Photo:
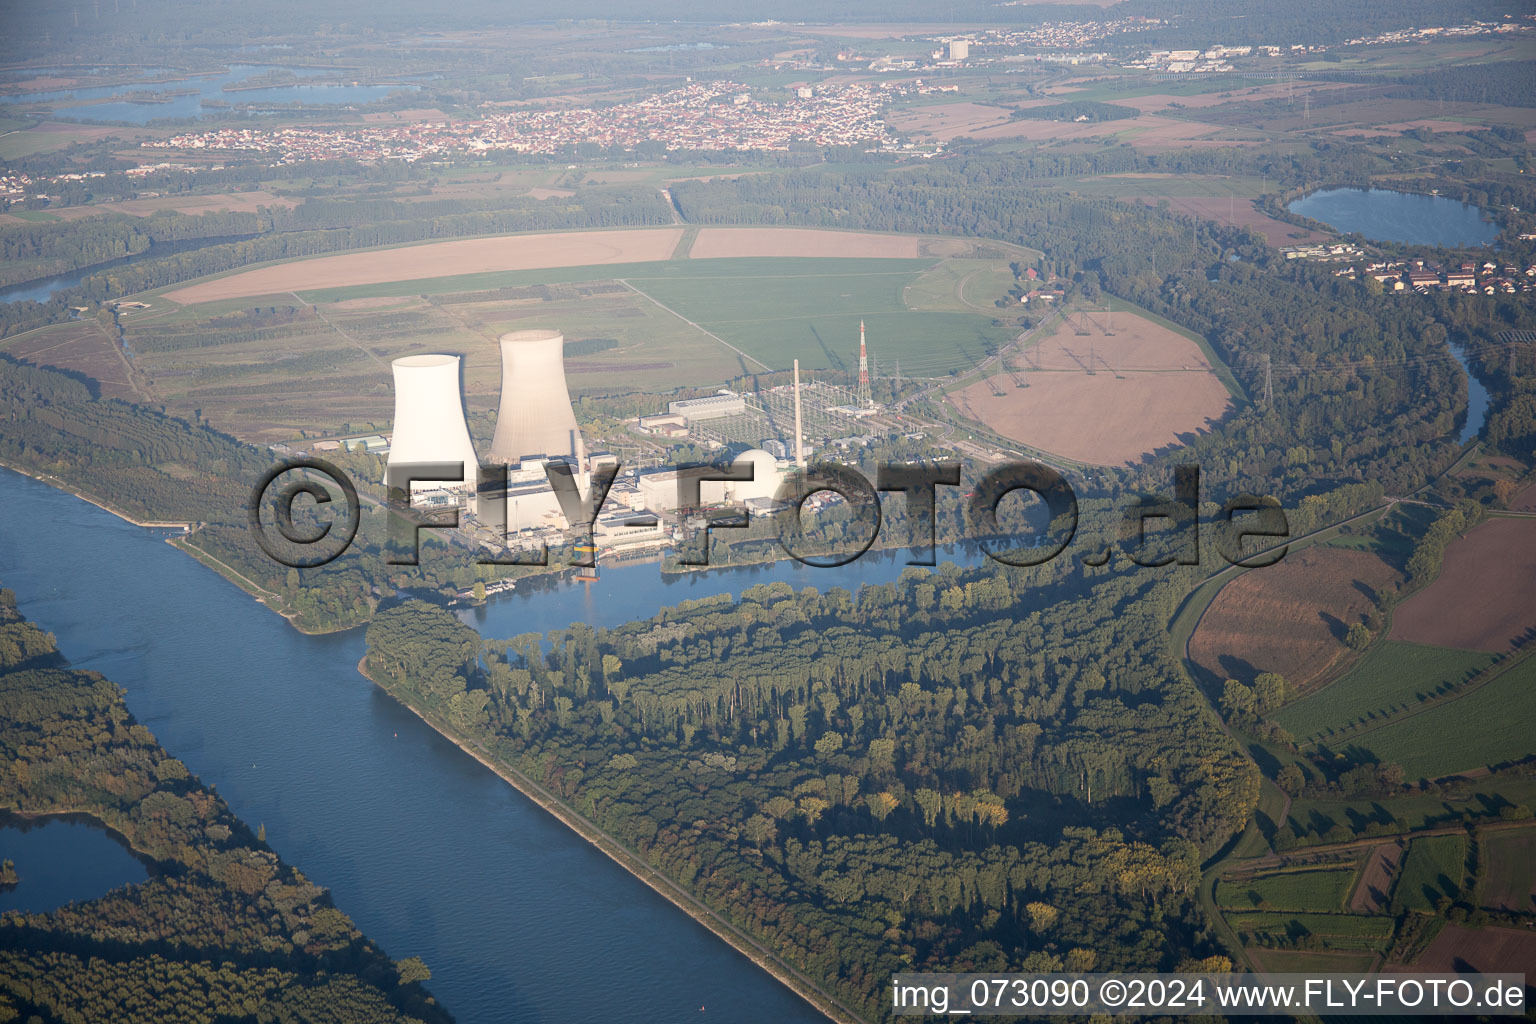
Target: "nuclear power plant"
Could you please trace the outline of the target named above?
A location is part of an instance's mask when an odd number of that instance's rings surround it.
[[[412,355],[394,360],[395,416],[389,466],[463,461],[463,479],[412,484],[418,507],[464,507],[462,526],[487,544],[524,547],[555,543],[571,525],[549,480],[547,463],[569,465],[580,493],[590,493],[593,471],[619,463],[611,453],[587,451],[576,421],[565,376],[563,333],[551,330],[521,330],[499,337],[502,373],[498,421],[485,463],[506,466],[505,476],[482,490],[477,481],[478,458],[467,425],[460,378],[461,357],[447,354]],[[698,501],[704,507],[733,503],[759,515],[780,510],[776,495],[791,457],[803,467],[811,453],[807,430],[819,441],[838,438],[872,410],[858,407],[858,394],[820,382],[801,383],[797,360],[793,386],[745,396],[730,392],[673,402],[667,420],[688,424],[703,443],[721,448],[744,429],[773,453],[755,444],[735,458],[733,466],[752,469],[749,481],[703,481]],[[676,471],[641,472],[637,465],[612,482],[604,507],[593,525],[593,538],[606,550],[665,545],[681,525],[664,523],[658,515],[635,517],[642,511],[690,517],[697,509],[680,509]],[[787,446],[773,435],[787,435],[793,419],[793,441]]]
[[[426,354],[396,358],[392,364],[395,390],[395,410],[393,432],[388,462],[391,468],[413,464],[463,461],[464,480],[447,486],[473,486],[476,476],[477,456],[467,428],[461,393],[459,356],[443,354]],[[443,487],[440,482],[425,487]]]
[[[564,334],[550,330],[526,330],[507,333],[499,338],[502,367],[501,392],[497,424],[490,452],[490,461],[513,465],[534,456],[582,458],[582,444],[567,385],[563,358]]]

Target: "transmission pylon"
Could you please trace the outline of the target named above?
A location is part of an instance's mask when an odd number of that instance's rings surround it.
[[[1271,356],[1267,353],[1262,356],[1264,370],[1263,408],[1267,409],[1271,408],[1273,403],[1272,372],[1272,365]]]

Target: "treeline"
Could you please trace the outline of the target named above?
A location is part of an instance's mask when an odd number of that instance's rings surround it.
[[[426,1024],[451,1020],[419,984],[431,975],[416,957],[395,964],[332,904],[327,893],[281,859],[128,713],[121,690],[98,674],[65,668],[49,641],[45,653],[37,646],[42,633],[19,617],[12,592],[0,589],[0,630],[32,629],[31,648],[21,656],[0,642],[0,759],[0,809],[32,819],[63,813],[87,816],[120,836],[151,868],[149,880],[44,913],[13,911],[0,916],[0,1017],[9,1020],[111,1020],[133,1024],[222,1019],[309,1020],[324,1006],[324,1019],[351,1024]],[[55,664],[39,666],[46,652]]]
[[[649,619],[599,631],[580,624],[549,633],[486,641],[447,612],[415,601],[381,610],[368,628],[368,670],[375,680],[551,792],[836,995],[876,1017],[891,972],[918,969],[1170,969],[1205,953],[1193,900],[1200,859],[1241,828],[1257,798],[1257,771],[1230,742],[1166,648],[1162,631],[1187,581],[1158,572],[1081,574],[945,567],[908,571],[898,583],[822,593],[778,583],[751,587],[740,595],[684,602]]]
[[[285,242],[286,250],[300,255],[321,236],[333,246],[344,240],[357,247],[442,237],[517,231],[622,226],[672,222],[664,200],[652,189],[588,188],[566,201],[425,199],[404,204],[393,198],[309,199],[293,207],[278,205],[255,212],[219,211],[197,214],[163,211],[146,218],[108,215],[58,223],[26,223],[0,228],[0,257],[7,261],[50,258],[78,267],[146,251],[153,243],[228,236],[300,233],[305,240]]]
[[[1516,107],[1536,107],[1536,60],[1460,64],[1402,77],[1399,85],[1388,90],[1386,95],[1396,98],[1491,104]]]

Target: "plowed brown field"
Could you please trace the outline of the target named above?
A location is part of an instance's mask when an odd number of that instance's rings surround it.
[[[1185,336],[1139,316],[1117,311],[1111,319],[1094,312],[1083,335],[1080,327],[1062,326],[1054,335],[1035,344],[1017,375],[999,374],[948,396],[960,413],[972,417],[1003,436],[1076,461],[1101,465],[1131,464],[1160,449],[1183,444],[1221,418],[1231,408],[1231,397],[1197,345]],[[1016,387],[1016,380],[1027,381],[1028,387]]]
[[[1222,588],[1207,609],[1189,643],[1189,657],[1217,679],[1236,678],[1247,683],[1260,672],[1278,672],[1301,689],[1316,684],[1341,669],[1351,653],[1342,640],[1349,625],[1361,621],[1372,606],[1371,594],[1393,586],[1402,578],[1399,572],[1373,553],[1315,546],[1290,554],[1278,564],[1244,573]]]
[[[327,256],[259,268],[186,286],[166,293],[165,297],[184,304],[290,292],[475,273],[668,260],[682,235],[683,227],[650,229],[586,231],[466,239]]]
[[[1419,643],[1503,653],[1536,635],[1536,519],[1491,519],[1448,545],[1440,575],[1432,584],[1403,603],[1394,616],[1393,638]]]

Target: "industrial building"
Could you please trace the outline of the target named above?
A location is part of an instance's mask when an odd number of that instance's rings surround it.
[[[751,449],[739,455],[730,464],[734,467],[752,467],[751,481],[702,481],[700,485],[700,504],[705,507],[727,503],[771,502],[777,493],[786,471],[769,452],[759,449]],[[678,470],[668,469],[642,474],[637,481],[638,502],[641,507],[661,514],[678,510]]]
[[[514,465],[531,456],[569,457],[580,459],[582,443],[567,385],[563,358],[564,338],[560,332],[549,330],[522,330],[501,335],[499,341],[502,364],[501,392],[497,424],[491,447],[490,460],[503,464]]]
[[[682,417],[687,423],[733,415],[738,415],[746,412],[746,401],[744,396],[728,390],[722,390],[713,396],[669,402],[668,409],[670,414]]]
[[[394,424],[388,462],[390,468],[426,463],[463,462],[465,478],[452,484],[459,487],[473,486],[476,478],[477,456],[467,428],[460,384],[460,357],[446,354],[425,354],[397,358],[392,363],[395,391]],[[442,483],[413,485],[412,490],[442,487]]]

